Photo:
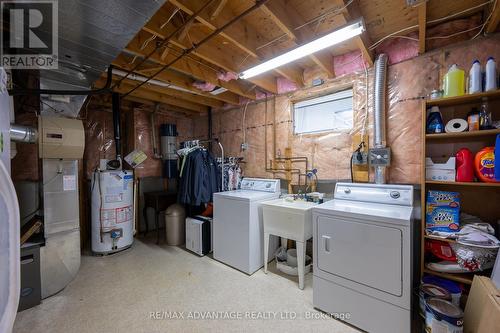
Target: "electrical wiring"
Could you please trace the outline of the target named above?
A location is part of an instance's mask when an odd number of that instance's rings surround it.
[[[345,9],[354,2],[354,0],[350,0],[343,6],[339,8],[333,8],[322,14],[316,17],[297,27],[293,30],[298,30],[310,24],[327,17],[333,14],[337,14]]]
[[[482,23],[481,25],[465,30],[448,35],[444,36],[439,36],[429,37],[425,39],[427,40],[446,39],[447,39],[461,34],[475,30],[482,27],[483,25]]]
[[[497,0],[495,0],[494,5],[493,3],[492,9],[489,15],[485,21],[480,31],[474,36],[470,39],[474,39],[478,37],[483,31],[487,24],[491,18],[493,14],[493,9],[495,9],[497,5]]]
[[[486,5],[498,0],[490,0],[478,5],[469,8],[453,14],[448,15],[444,17],[432,20],[427,21],[427,24],[432,24],[441,22],[449,19],[463,14],[475,9],[480,8]],[[369,47],[370,50],[372,50],[379,46],[382,42],[399,34],[413,29],[418,28],[418,23],[417,25],[413,25],[399,30],[388,35],[380,39]],[[396,38],[401,38],[401,36],[397,36]],[[490,16],[491,18],[491,13]]]
[[[362,54],[361,53],[362,62],[365,74],[365,116],[363,122],[361,133],[361,139],[362,141],[366,133],[366,129],[368,125],[368,118],[369,114],[368,109],[368,72],[364,58]]]
[[[243,136],[243,144],[247,143],[246,142],[246,114],[248,105],[250,101],[248,100],[245,105],[243,112],[242,122]]]
[[[335,7],[316,17],[293,29],[295,31],[299,30],[315,22],[324,20],[327,17],[334,14],[336,15],[345,9],[355,1],[351,0],[348,2],[343,6],[339,8]],[[289,35],[285,33],[264,44],[256,48],[256,50],[259,50],[274,44],[286,37]],[[315,30],[315,35],[319,25],[319,23],[314,30]]]

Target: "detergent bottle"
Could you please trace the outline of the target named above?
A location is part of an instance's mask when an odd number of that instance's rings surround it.
[[[498,89],[497,88],[497,78],[496,63],[493,57],[489,57],[487,61],[486,66],[485,91],[489,91]]]
[[[495,160],[495,180],[498,182],[500,182],[500,135],[499,133],[496,137],[495,150],[494,154],[499,157],[496,159]]]
[[[444,97],[461,96],[465,94],[465,74],[464,70],[460,69],[457,64],[453,64],[445,75],[444,78]]]
[[[485,147],[476,154],[474,162],[474,166],[477,178],[483,182],[496,182],[495,177],[495,158],[494,147]]]
[[[473,63],[469,72],[469,94],[471,94],[478,93],[482,91],[482,78],[480,62],[476,59]]]
[[[461,148],[456,154],[456,182],[473,182],[474,178],[474,158],[473,154],[470,150],[466,148]]]
[[[426,130],[428,134],[433,134],[440,133],[444,132],[444,125],[441,114],[438,106],[433,106],[430,111],[430,113],[427,119],[427,121]]]

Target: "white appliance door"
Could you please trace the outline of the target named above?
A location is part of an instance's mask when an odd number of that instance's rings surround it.
[[[2,161],[0,161],[0,332],[11,332],[18,306],[20,287],[20,225],[19,208],[15,190],[7,170]]]
[[[398,297],[403,294],[403,265],[402,261],[403,255],[402,251],[403,235],[402,231],[394,226],[383,226],[367,221],[331,216],[318,216],[317,224],[318,240],[318,269],[339,277]]]
[[[213,241],[213,255],[215,259],[249,274],[249,223],[251,216],[250,205],[248,201],[242,200],[235,200],[214,196]]]

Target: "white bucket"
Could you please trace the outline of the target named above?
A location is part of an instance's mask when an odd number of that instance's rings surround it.
[[[452,303],[448,301],[436,298],[431,298],[426,300],[425,327],[426,332],[431,333],[463,333],[463,311]]]

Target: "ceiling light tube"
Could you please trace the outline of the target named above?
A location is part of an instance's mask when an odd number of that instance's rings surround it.
[[[298,47],[282,55],[276,57],[249,69],[240,74],[240,78],[247,79],[258,75],[286,64],[314,53],[345,41],[361,34],[365,30],[363,20],[360,19],[317,39],[306,44]]]

